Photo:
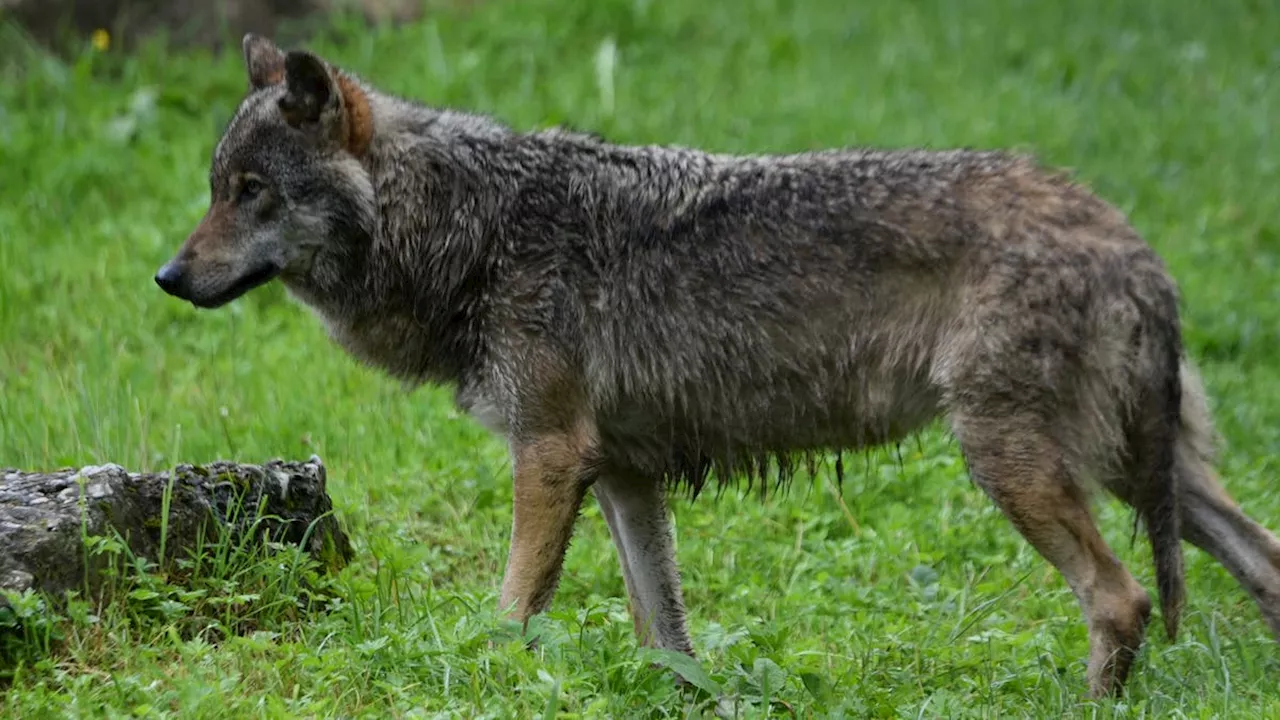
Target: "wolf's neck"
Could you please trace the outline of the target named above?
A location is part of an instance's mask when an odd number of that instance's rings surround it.
[[[424,256],[390,254],[375,242],[363,256],[348,258],[344,263],[330,259],[329,285],[322,287],[312,283],[287,284],[292,294],[321,319],[330,337],[356,359],[412,386],[425,382],[447,384],[462,381],[479,359],[481,338],[475,334],[482,312],[474,294],[460,290],[457,286],[432,282],[424,267],[413,268],[412,262],[424,263]]]
[[[332,338],[356,358],[410,384],[459,382],[478,361],[482,339],[476,331],[483,324],[484,266],[492,209],[484,198],[493,194],[476,181],[477,169],[451,157],[449,146],[422,131],[435,121],[426,117],[422,129],[409,125],[376,138],[364,163],[369,173],[371,215],[356,227],[347,228],[339,248],[317,259],[308,277],[289,283],[291,292],[323,320]]]

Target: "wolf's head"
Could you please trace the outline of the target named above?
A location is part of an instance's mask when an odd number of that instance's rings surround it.
[[[210,176],[210,208],[174,257],[157,272],[155,282],[166,292],[204,309],[220,306],[279,276],[292,286],[315,289],[332,280],[333,269],[367,247],[374,221],[374,196],[368,173],[361,163],[373,138],[373,121],[369,95],[353,77],[304,51],[285,52],[265,38],[249,34],[242,41],[250,88],[213,152]]]

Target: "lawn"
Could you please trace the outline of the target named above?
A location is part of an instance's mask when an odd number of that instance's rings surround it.
[[[228,457],[249,462],[321,455],[336,506],[356,545],[356,561],[321,585],[332,599],[308,613],[264,601],[263,586],[303,596],[306,578],[270,579],[271,558],[230,559],[196,594],[155,577],[121,578],[118,599],[102,607],[81,602],[48,619],[28,601],[25,634],[8,639],[0,713],[8,717],[701,717],[716,708],[715,693],[681,692],[633,639],[621,577],[600,511],[587,502],[552,610],[535,624],[540,648],[528,653],[494,615],[510,520],[511,485],[504,444],[452,408],[448,389],[403,390],[333,347],[314,318],[272,284],[215,313],[199,312],[159,291],[151,278],[205,211],[209,153],[247,83],[239,54],[92,51],[63,64],[5,44],[0,121],[0,466],[47,468],[112,461],[139,470]],[[495,115],[521,130],[565,122],[621,142],[690,144],[717,151],[774,152],[842,145],[1007,147],[1027,150],[1076,174],[1125,211],[1167,260],[1181,287],[1188,349],[1202,367],[1223,438],[1223,481],[1255,519],[1280,530],[1280,230],[1275,194],[1280,184],[1280,6],[1265,2],[1016,2],[718,0],[714,2],[491,0],[433,14],[423,22],[372,30],[344,22],[310,46],[393,93]],[[829,470],[766,499],[730,492],[674,502],[678,550],[703,682],[742,717],[1280,717],[1280,652],[1250,600],[1221,567],[1187,545],[1189,605],[1176,643],[1154,623],[1125,698],[1094,703],[1084,697],[1085,626],[1069,589],[966,478],[955,446],[937,426],[910,442],[848,461],[839,499]],[[1097,505],[1105,536],[1154,596],[1150,550],[1118,502]],[[238,635],[215,605],[255,619]]]

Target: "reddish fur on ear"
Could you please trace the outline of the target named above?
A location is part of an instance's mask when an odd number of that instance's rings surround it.
[[[284,58],[286,93],[279,101],[279,107],[286,121],[294,127],[322,134],[326,141],[338,144],[357,157],[363,156],[371,145],[374,128],[368,94],[353,77],[313,54],[303,51],[290,51]]]
[[[372,140],[373,132],[373,118],[367,95],[353,79],[341,73],[336,73],[336,80],[346,114],[346,149],[355,156],[362,156],[367,150]]]

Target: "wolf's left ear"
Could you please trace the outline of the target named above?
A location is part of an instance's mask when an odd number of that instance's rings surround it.
[[[306,124],[319,123],[328,115],[340,109],[340,99],[335,82],[322,60],[312,54],[301,51],[290,51],[285,58],[285,79],[288,93],[280,99],[280,107],[290,125],[300,127]]]
[[[357,156],[365,152],[372,137],[372,118],[367,96],[355,81],[340,72],[330,69],[325,62],[313,54],[303,51],[291,51],[284,57],[286,92],[278,103],[286,121],[293,127],[319,133]]]

